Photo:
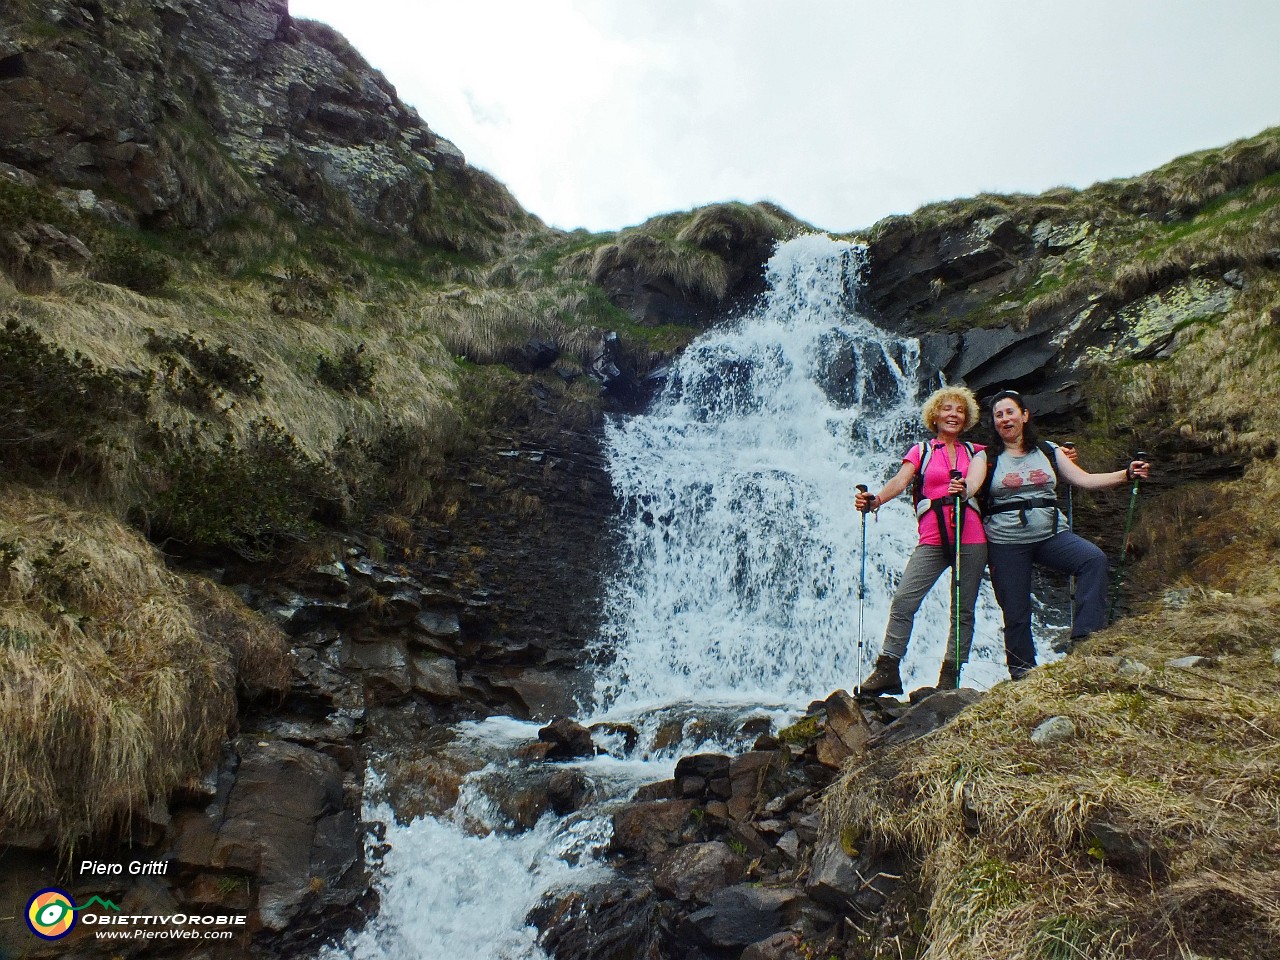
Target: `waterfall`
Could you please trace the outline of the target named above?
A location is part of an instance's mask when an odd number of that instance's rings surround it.
[[[598,678],[597,703],[634,705],[695,701],[806,702],[839,687],[852,689],[858,674],[857,625],[862,518],[852,507],[855,483],[865,482],[874,489],[899,468],[901,455],[919,435],[918,344],[882,333],[856,311],[865,256],[862,247],[809,235],[782,245],[768,265],[769,294],[759,309],[730,326],[705,334],[682,355],[649,415],[612,423],[607,436],[613,482],[623,504],[624,550],[608,604],[600,652],[613,662]],[[916,543],[915,522],[905,496],[868,521],[863,660],[872,660],[880,645],[894,581]],[[907,682],[926,683],[935,675],[949,630],[945,582],[923,606],[904,668]],[[991,633],[990,608],[981,633]]]
[[[672,367],[665,388],[646,415],[616,420],[607,427],[608,462],[620,503],[619,554],[595,651],[601,663],[586,721],[622,722],[638,734],[636,745],[573,764],[590,779],[598,800],[563,820],[546,814],[531,831],[515,831],[485,798],[485,788],[503,790],[529,771],[514,748],[536,739],[538,726],[503,718],[460,726],[458,733],[489,765],[468,777],[462,799],[450,816],[398,824],[373,791],[366,815],[385,821],[388,852],[380,870],[380,914],[325,957],[358,960],[415,960],[426,955],[466,960],[529,960],[543,956],[524,917],[549,888],[583,884],[607,869],[594,859],[611,832],[611,809],[642,783],[670,777],[677,756],[709,748],[734,753],[750,746],[742,721],[755,716],[776,726],[836,688],[852,689],[859,676],[859,606],[865,623],[861,668],[865,673],[879,651],[894,586],[918,537],[910,504],[900,497],[867,521],[852,508],[856,483],[877,487],[899,469],[902,453],[920,436],[918,344],[877,330],[858,310],[865,260],[861,246],[809,235],[782,244],[768,265],[768,293],[754,311],[697,339]],[[909,687],[932,682],[949,636],[948,591],[944,576],[922,606],[902,672]],[[998,611],[984,586],[966,683],[983,688],[1005,677]],[[866,593],[858,600],[863,522],[866,526]]]

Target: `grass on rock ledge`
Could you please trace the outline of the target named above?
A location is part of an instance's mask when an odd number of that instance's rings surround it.
[[[285,689],[288,676],[288,648],[283,636],[255,616],[227,592],[208,582],[168,572],[158,552],[137,534],[114,521],[22,488],[0,488],[0,840],[25,834],[51,838],[62,850],[70,850],[82,836],[123,824],[130,813],[207,771],[235,720],[237,687],[248,696]]]

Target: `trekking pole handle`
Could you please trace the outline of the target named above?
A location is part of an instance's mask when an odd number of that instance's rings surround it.
[[[861,494],[865,494],[869,493],[869,487],[865,484],[856,484],[855,489]],[[869,509],[869,504],[860,511],[864,514],[863,521],[865,525],[865,515]]]
[[[1135,461],[1148,462],[1149,453],[1140,450],[1135,452],[1129,464],[1126,465],[1126,471],[1135,486],[1133,488],[1136,493],[1141,478],[1131,472],[1132,464]]]

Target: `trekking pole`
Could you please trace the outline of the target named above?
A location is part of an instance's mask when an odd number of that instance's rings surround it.
[[[1141,478],[1134,473],[1132,480],[1131,496],[1127,513],[1121,552],[1114,581],[1112,599],[1108,619],[1109,623],[1114,622],[1124,568],[1130,544],[1130,536]],[[1146,461],[1147,455],[1144,451],[1137,451],[1132,460]]]
[[[964,501],[962,492],[955,495],[955,552],[953,568],[953,595],[955,638],[956,689],[960,684],[961,656],[961,600],[960,567]],[[963,480],[964,476],[960,470],[952,469],[949,475],[951,480]]]
[[[1069,579],[1070,599],[1070,631],[1074,634],[1076,586],[1076,579],[1073,574]],[[1067,502],[1068,508],[1067,515],[1069,532],[1074,532],[1073,501],[1073,488],[1069,482],[1067,488]],[[1066,441],[1061,446],[1069,450],[1075,450],[1075,442]]]
[[[857,678],[855,684],[855,696],[860,695],[862,674],[864,669],[864,630],[865,596],[866,540],[866,509],[861,511],[861,539],[860,562],[858,624],[857,639],[858,661]],[[856,490],[864,494],[869,492],[868,486],[864,484],[857,484]]]

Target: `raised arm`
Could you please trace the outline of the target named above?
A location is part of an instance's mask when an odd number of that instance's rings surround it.
[[[855,502],[857,509],[861,511],[878,509],[880,505],[898,496],[909,485],[917,470],[916,466],[910,462],[904,462],[900,470],[886,482],[878,494],[864,493],[860,492],[856,495]]]
[[[1136,477],[1148,479],[1150,468],[1149,462],[1142,460],[1132,460],[1126,469],[1104,473],[1091,473],[1082,469],[1071,460],[1062,449],[1058,448],[1054,453],[1059,472],[1071,485],[1090,490],[1108,489],[1120,486]]]

